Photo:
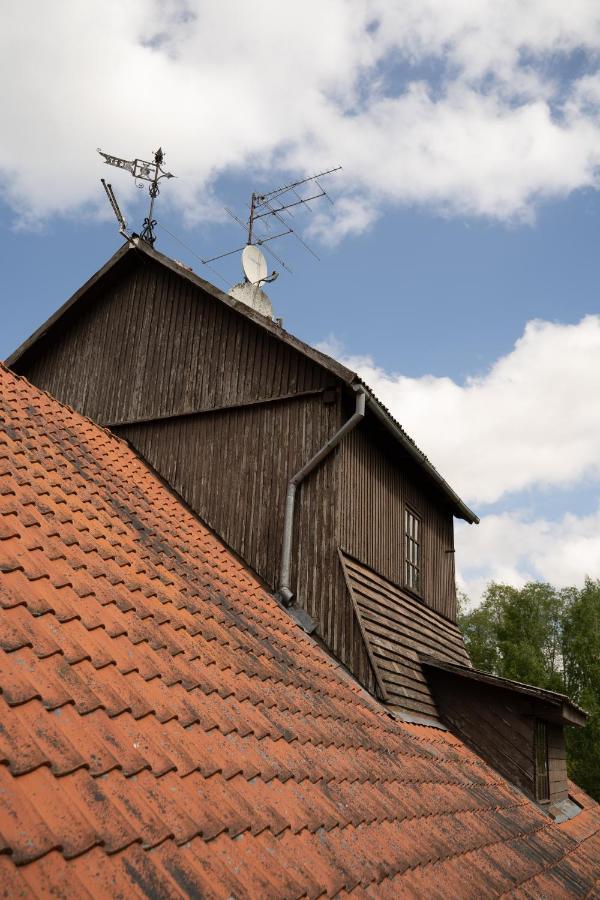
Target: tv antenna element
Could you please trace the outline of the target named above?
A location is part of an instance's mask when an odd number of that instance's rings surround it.
[[[220,254],[203,262],[209,263],[242,251],[242,267],[246,284],[257,285],[273,281],[279,276],[274,270],[268,277],[266,260],[260,249],[263,245],[266,252],[272,256],[291,274],[291,270],[286,264],[270,247],[265,246],[269,242],[291,234],[317,259],[319,258],[292,226],[287,217],[294,215],[292,209],[303,206],[312,211],[310,203],[324,197],[333,202],[319,180],[340,170],[341,166],[336,167],[290,183],[265,193],[253,192],[251,196],[248,218],[243,221],[229,209],[225,208],[227,213],[240,225],[247,235],[246,245]],[[317,190],[309,196],[302,196],[297,189],[309,184]],[[277,223],[277,233],[270,234],[274,221]]]
[[[142,189],[144,185],[138,182],[149,182],[149,190],[150,202],[148,214],[144,221],[140,237],[153,247],[156,239],[154,229],[157,223],[153,216],[153,210],[155,201],[160,192],[158,183],[164,178],[169,179],[175,177],[172,173],[165,171],[163,165],[165,157],[161,147],[154,154],[153,162],[146,161],[141,159],[128,160],[113,156],[104,152],[98,148],[98,153],[103,157],[106,164],[128,171],[134,178],[137,187]],[[107,185],[103,179],[101,179],[103,185],[120,226],[120,232],[126,235],[123,217],[119,208],[111,185]]]
[[[127,226],[113,191],[112,185],[107,183],[102,177],[101,182],[106,193],[116,218],[119,225],[119,232],[129,241],[133,240],[127,232]]]

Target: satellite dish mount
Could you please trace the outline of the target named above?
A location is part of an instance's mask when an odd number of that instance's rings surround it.
[[[246,282],[252,285],[262,286],[265,283],[269,283],[275,280],[278,276],[278,272],[273,272],[268,276],[268,268],[266,258],[259,247],[249,243],[244,248],[242,252],[242,267]]]
[[[160,147],[154,154],[153,162],[138,159],[128,160],[113,156],[102,151],[98,147],[98,153],[103,157],[106,164],[128,171],[134,178],[138,187],[143,189],[143,183],[137,182],[149,182],[149,190],[150,202],[148,214],[144,220],[140,237],[153,247],[156,238],[154,230],[157,223],[153,216],[154,204],[159,192],[159,182],[164,178],[168,179],[176,177],[163,169],[164,157],[164,151]],[[119,208],[111,185],[101,179],[103,185],[120,226],[120,231],[126,236],[124,220]]]
[[[267,264],[260,248],[273,240],[292,234],[317,259],[319,258],[291,225],[284,214],[293,216],[292,208],[304,205],[310,210],[309,202],[324,197],[333,202],[318,180],[340,170],[341,166],[296,181],[265,193],[252,192],[248,219],[244,222],[227,207],[226,212],[243,228],[247,235],[246,246],[237,248],[202,261],[207,264],[238,252],[242,251],[242,266],[246,283],[258,285],[274,281],[278,277],[278,273],[274,271],[267,276]],[[279,231],[275,234],[257,232],[257,224],[263,225],[268,229],[273,219],[277,220]],[[307,197],[300,194],[297,189],[308,184],[315,185],[318,190]],[[265,248],[288,272],[292,271],[281,258],[269,247]]]

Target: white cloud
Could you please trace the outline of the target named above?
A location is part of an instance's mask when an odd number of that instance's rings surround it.
[[[332,211],[321,211],[314,215],[306,232],[308,237],[317,237],[323,244],[332,246],[337,244],[344,238],[350,235],[362,233],[372,225],[377,217],[377,210],[362,197],[348,195],[340,198]]]
[[[595,185],[600,157],[599,87],[593,70],[568,83],[556,77],[556,63],[577,49],[595,60],[600,48],[600,11],[596,0],[506,0],[397,0],[308,0],[297,6],[271,1],[212,3],[207,0],[140,0],[95,2],[22,0],[3,6],[0,15],[0,76],[5,87],[0,104],[4,135],[0,151],[0,184],[3,196],[25,221],[105,205],[97,184],[102,169],[93,151],[97,145],[122,156],[149,155],[161,142],[168,152],[168,165],[181,179],[168,185],[171,201],[189,222],[213,213],[214,204],[202,199],[220,173],[244,170],[252,180],[342,163],[345,169],[338,188],[346,196],[331,220],[323,214],[315,230],[330,242],[367,227],[388,203],[427,203],[444,212],[484,215],[502,219],[531,217],[540,196],[561,196],[580,187]],[[136,192],[132,182],[115,174],[124,202]],[[401,85],[388,73],[404,66]]]
[[[368,357],[342,357],[342,362],[358,372],[464,499],[476,505],[495,502],[505,495],[535,487],[568,486],[587,476],[600,476],[600,316],[590,315],[573,325],[532,320],[510,353],[496,361],[485,374],[468,378],[462,386],[448,378],[429,376],[414,378],[385,372]],[[340,358],[340,347],[326,343],[321,346]]]
[[[600,507],[595,514],[579,517],[568,512],[558,521],[551,521],[541,518],[531,518],[518,511],[496,515],[487,515],[476,528],[458,526],[456,535],[457,555],[457,584],[471,600],[478,601],[489,581],[494,580],[520,587],[530,580],[547,581],[558,587],[582,586],[585,577],[600,578]]]
[[[462,386],[448,378],[429,376],[414,378],[385,372],[369,358],[348,356],[333,338],[320,346],[359,373],[457,491],[483,515],[476,528],[457,523],[457,584],[474,602],[479,600],[488,582],[494,580],[520,586],[530,580],[546,580],[557,586],[581,585],[586,575],[600,579],[600,510],[588,516],[566,512],[551,520],[535,514],[535,488],[554,490],[558,509],[563,503],[557,489],[590,481],[590,490],[599,493],[600,460],[600,316],[588,316],[573,325],[536,321],[530,322],[510,353],[496,361],[485,374],[468,378]],[[485,506],[508,496],[516,506],[509,512],[485,511]],[[529,492],[533,509],[523,509],[523,493]]]

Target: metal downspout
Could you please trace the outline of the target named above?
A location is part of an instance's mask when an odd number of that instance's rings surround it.
[[[290,586],[295,502],[297,488],[302,482],[341,441],[345,435],[352,431],[365,416],[366,394],[362,386],[355,386],[353,390],[357,391],[355,412],[334,435],[290,480],[288,484],[286,499],[279,583],[277,594],[279,601],[286,607],[291,606],[294,596]]]

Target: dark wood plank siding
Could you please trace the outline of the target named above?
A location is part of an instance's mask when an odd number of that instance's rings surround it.
[[[139,258],[136,265],[123,262],[121,271],[96,287],[94,294],[68,314],[45,340],[19,362],[15,369],[58,398],[101,424],[164,416],[185,411],[216,407],[324,387],[332,381],[331,374],[206,293],[153,261]]]
[[[340,476],[340,523],[339,542],[343,549],[400,586],[404,583],[404,508],[407,503],[417,512],[422,522],[422,599],[427,606],[452,620],[456,621],[456,594],[454,576],[453,515],[426,482],[416,465],[383,431],[376,421],[370,420],[350,434],[342,446]]]
[[[534,699],[501,689],[456,677],[446,672],[429,669],[428,676],[436,703],[444,721],[484,759],[535,800],[535,764],[534,737],[536,717],[545,719]],[[551,804],[568,797],[565,744],[563,725],[545,720],[548,740],[548,767]]]
[[[449,727],[491,765],[530,796],[534,798],[534,721],[531,702],[525,698],[517,697],[506,692],[451,676],[445,672],[430,670],[428,676],[437,705],[443,720]]]
[[[412,715],[437,718],[437,710],[419,660],[419,654],[430,655],[450,662],[471,665],[460,632],[456,626],[395,586],[389,581],[360,562],[340,552],[349,591],[367,642],[387,702]]]
[[[568,798],[568,777],[566,761],[566,747],[563,726],[555,724],[547,723],[548,745],[548,761],[550,796],[551,802],[556,802]]]
[[[259,573],[272,588],[276,588],[280,562],[285,498],[288,480],[340,426],[340,403],[326,403],[322,394],[268,404],[144,424],[117,427],[113,430],[132,444],[206,522]],[[337,507],[337,456],[335,452],[302,483],[297,496],[292,581],[298,603],[318,622],[318,634],[369,690],[374,690],[374,677],[341,573],[335,540]]]

